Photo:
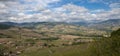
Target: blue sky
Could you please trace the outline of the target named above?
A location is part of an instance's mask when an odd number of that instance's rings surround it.
[[[19,22],[37,22],[50,21],[55,22],[53,21],[58,22],[77,22],[85,20],[87,21],[96,20],[101,20],[116,19],[120,19],[120,0],[0,0],[0,22],[4,21]]]
[[[109,5],[102,2],[95,2],[97,1],[93,2],[86,0],[62,0],[56,3],[50,3],[50,6],[53,7],[59,7],[63,5],[71,3],[75,5],[87,7],[85,8],[92,10],[99,9],[103,9],[107,10],[110,9]],[[113,1],[114,1],[115,0],[113,0]]]
[[[47,7],[48,5],[49,8],[53,8],[60,7],[67,4],[73,4],[79,6],[83,6],[88,9],[90,10],[103,9],[107,10],[112,9],[108,6],[112,3],[120,3],[120,0],[57,0],[59,1],[48,3]],[[22,4],[33,4],[34,7],[34,5],[40,3],[38,1],[34,1],[34,0],[30,2],[28,2],[24,0],[20,0],[18,1]]]

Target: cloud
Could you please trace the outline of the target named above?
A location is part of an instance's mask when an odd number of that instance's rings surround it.
[[[51,3],[59,1],[60,0],[50,0],[52,1],[48,0],[39,0],[41,1],[37,0],[0,0],[0,21],[10,21],[19,22],[23,22],[25,20],[26,21],[30,21],[28,20],[26,20],[32,16],[30,15],[25,14],[21,16],[20,14],[22,13],[29,12],[37,11],[35,12],[40,11],[46,10],[44,9],[46,8],[48,3]],[[31,19],[29,20],[31,21]]]
[[[120,0],[88,0],[89,2],[96,3],[101,3],[108,4],[108,5],[113,3],[117,3],[118,2],[119,4]]]
[[[119,3],[112,3],[108,6],[112,8],[113,9],[108,10],[108,11],[103,9],[91,10],[86,8],[82,6],[80,6],[73,4],[70,3],[62,5],[63,6],[52,8],[47,8],[49,7],[49,3],[55,3],[61,0],[13,0],[15,1],[9,0],[4,1],[6,2],[0,2],[0,21],[4,21],[19,22],[19,23],[24,22],[41,22],[45,21],[54,22],[76,22],[83,21],[98,20],[116,19],[120,19],[120,12]],[[96,0],[92,0],[92,2],[97,2]],[[4,0],[0,0],[1,1],[2,1]],[[99,0],[101,1],[103,0]]]
[[[71,4],[67,4],[67,5],[62,6],[63,10],[74,12],[79,12],[77,13],[86,12],[89,10],[84,7]]]
[[[52,3],[54,3],[58,1],[61,1],[59,0],[21,0],[20,2],[22,6],[25,6],[22,8],[27,9],[25,8],[30,9],[34,10],[32,9],[36,10],[39,10],[44,8],[50,5],[47,4]]]
[[[119,12],[120,8],[116,8],[118,9],[113,9],[108,11],[104,11],[96,14],[97,16],[97,18],[95,19],[102,20],[115,19],[120,19],[120,10]]]
[[[97,0],[90,0],[90,2],[97,2]]]
[[[0,21],[8,21],[9,19],[8,18],[15,15],[17,13],[11,11],[14,9],[11,7],[12,5],[13,4],[17,2],[18,1],[12,0],[14,1],[10,0],[0,0]]]
[[[120,8],[120,3],[113,3],[109,5],[109,7],[114,8]]]
[[[0,0],[1,1],[16,1],[14,0]]]

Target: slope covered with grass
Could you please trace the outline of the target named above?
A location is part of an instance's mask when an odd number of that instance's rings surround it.
[[[101,40],[97,42],[92,45],[90,49],[91,49],[91,56],[120,56],[120,29],[116,30],[118,31],[114,31],[111,33],[111,37],[107,38],[105,38],[99,39]]]

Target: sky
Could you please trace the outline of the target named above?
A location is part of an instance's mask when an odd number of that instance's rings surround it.
[[[0,22],[16,22],[20,23],[25,22],[72,22],[89,21],[95,20],[102,21],[112,19],[120,19],[120,0],[0,0]]]

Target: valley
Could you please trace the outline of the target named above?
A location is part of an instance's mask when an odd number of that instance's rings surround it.
[[[21,56],[40,56],[38,55],[45,56],[69,56],[67,55],[71,56],[76,55],[74,56],[82,55],[86,56],[83,53],[87,51],[89,46],[93,42],[102,38],[103,37],[110,37],[111,32],[120,28],[119,23],[118,25],[114,23],[113,22],[114,27],[110,28],[108,28],[112,26],[108,26],[105,23],[101,25],[95,24],[91,25],[90,27],[88,26],[84,26],[72,24],[64,23],[57,23],[45,22],[41,23],[31,23],[15,24],[1,23],[0,26],[0,45],[3,45],[10,49],[6,51],[6,54],[4,55]],[[96,28],[99,26],[101,26],[100,28]],[[104,26],[105,28],[101,27]],[[111,22],[110,20],[109,24]],[[103,29],[105,30],[102,30]],[[60,53],[61,52],[63,53]]]

